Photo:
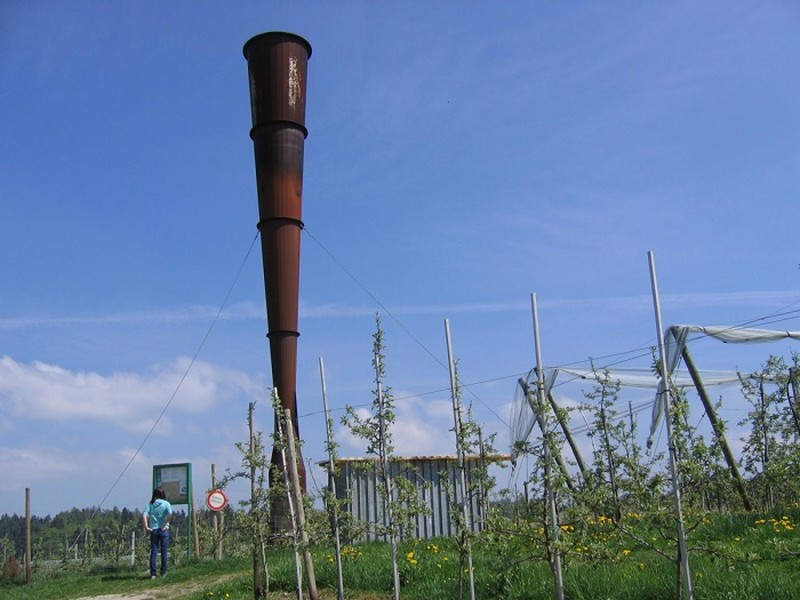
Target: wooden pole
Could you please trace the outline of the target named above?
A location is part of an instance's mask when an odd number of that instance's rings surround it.
[[[614,504],[615,516],[616,521],[619,522],[621,518],[621,511],[617,481],[616,466],[612,450],[605,409],[601,403],[600,412],[605,450],[609,473],[609,479],[611,487]]]
[[[192,527],[194,546],[194,556],[199,557],[201,556],[199,533],[197,522],[197,512],[194,508],[193,500],[189,507],[191,513]]]
[[[217,553],[219,541],[219,526],[217,513],[215,510],[212,514],[213,546],[213,556],[215,560],[219,560]],[[216,472],[215,465],[213,462],[210,466],[211,488],[212,490],[216,489]]]
[[[224,518],[224,514],[217,511],[213,511],[212,516],[213,538],[214,542],[213,557],[216,560],[222,560],[222,538],[220,534],[221,522]],[[210,467],[211,473],[211,488],[212,490],[216,489],[217,484],[216,475],[216,466],[213,462]]]
[[[738,492],[747,511],[752,511],[753,507],[749,500],[742,478],[733,455],[725,437],[723,424],[719,420],[687,347],[684,345],[682,352],[682,357],[707,414],[713,430],[727,464],[732,475]]]
[[[671,414],[671,391],[665,347],[664,343],[659,294],[655,269],[654,255],[651,250],[648,255],[651,283],[660,359],[660,368],[663,385],[665,422],[668,444],[669,463],[673,487],[673,494],[676,514],[679,554],[679,576],[678,599],[682,597],[683,587],[681,579],[685,585],[688,600],[693,600],[693,589],[689,563],[685,528],[682,508],[679,471],[677,465],[677,452],[673,438]]]
[[[338,600],[344,600],[343,568],[342,564],[340,531],[335,474],[335,464],[334,460],[335,446],[330,413],[327,398],[327,391],[323,358],[319,357],[319,362],[323,407],[326,430],[328,461],[328,483],[330,499],[327,507],[332,520],[336,554],[337,580],[337,588]]]
[[[798,434],[800,434],[800,421],[798,418],[798,410],[800,407],[798,404],[798,371],[793,367],[789,369],[789,379],[792,392],[791,396],[789,399],[789,405]]]
[[[25,523],[25,562],[26,584],[32,584],[32,547],[31,524],[31,492],[30,488],[25,488],[25,512],[26,516]]]
[[[255,451],[255,435],[253,418],[254,408],[254,402],[250,402],[248,409],[248,421],[249,437],[251,504],[250,509],[251,517],[256,518],[256,526],[258,533],[253,542],[252,558],[253,576],[254,600],[260,600],[266,596],[262,587],[261,578],[260,559],[261,535],[260,531],[261,527],[259,515],[261,507],[257,506],[259,492],[257,487],[255,458],[253,454]]]
[[[762,375],[759,384],[760,405],[762,429],[762,472],[765,472],[768,464],[771,458],[770,454],[768,412],[767,400],[764,385],[764,379]],[[768,483],[766,491],[767,493],[767,503],[770,509],[774,508],[774,493],[773,486]]]
[[[386,496],[384,500],[384,513],[388,523],[393,585],[393,600],[400,600],[400,579],[397,558],[398,552],[397,535],[393,515],[393,489],[389,466],[389,459],[386,448],[386,427],[385,400],[382,383],[380,356],[377,348],[374,349],[374,366],[376,377],[376,390],[378,405],[379,439],[378,448],[381,473]]]
[[[460,480],[462,522],[463,532],[467,558],[467,565],[470,599],[475,600],[475,586],[470,537],[471,523],[469,519],[467,504],[468,488],[467,490],[465,447],[467,441],[464,438],[464,434],[455,365],[453,357],[449,320],[444,320],[448,360],[451,392],[454,420],[454,431],[456,439],[456,447]]]
[[[287,458],[288,450],[287,433],[285,419],[280,414],[276,413],[276,432],[278,436],[275,447],[280,457],[281,464],[284,465],[282,472],[286,497],[285,509],[289,519],[287,525],[292,537],[295,563],[296,595],[296,600],[302,600],[303,591],[303,572],[302,561],[300,557],[300,546],[294,500],[289,462]],[[280,403],[272,401],[277,411]]]
[[[481,475],[479,479],[480,517],[480,531],[484,531],[489,511],[489,495],[484,476],[487,468],[486,461],[486,455],[482,432],[482,428],[477,426],[479,457],[479,467]]]
[[[579,469],[585,481],[587,477],[588,471],[578,446],[570,430],[566,419],[562,417],[560,410],[552,393],[548,391],[547,396],[550,404],[567,442],[571,449]]]
[[[544,405],[539,404],[538,397],[534,390],[530,386],[524,377],[518,378],[518,383],[526,396],[529,404],[536,417],[537,423],[543,432],[547,426],[546,421],[543,417]],[[576,492],[577,488],[570,475],[566,465],[560,452],[553,448],[548,448],[544,450],[549,454],[549,458],[547,462],[551,467],[550,463],[554,461],[566,485],[571,492]]]
[[[760,406],[761,413],[762,433],[763,440],[762,441],[763,454],[762,459],[763,471],[766,471],[766,467],[770,460],[769,445],[769,435],[767,411],[767,404],[764,386],[764,380],[762,375],[759,384]]]
[[[295,434],[291,418],[292,414],[289,409],[284,409],[284,419],[286,426],[286,435],[289,455],[288,466],[296,508],[297,529],[301,539],[309,596],[311,600],[318,600],[318,593],[316,583],[313,559],[310,548],[308,535],[306,529],[303,496],[297,465],[298,455],[295,443]]]

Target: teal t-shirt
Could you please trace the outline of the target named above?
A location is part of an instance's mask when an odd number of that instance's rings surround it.
[[[158,529],[162,528],[168,515],[172,514],[172,509],[171,505],[167,500],[161,499],[157,499],[154,503],[148,504],[147,508],[145,509],[144,514],[149,516],[149,524],[152,529]]]

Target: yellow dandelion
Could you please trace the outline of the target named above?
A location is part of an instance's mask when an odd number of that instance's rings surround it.
[[[628,549],[623,549],[622,554],[625,556],[627,556],[632,552]]]

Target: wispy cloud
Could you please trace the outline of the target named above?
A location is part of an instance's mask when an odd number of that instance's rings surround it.
[[[219,320],[245,320],[264,317],[264,309],[249,303],[241,303],[226,308],[220,312],[219,307],[207,305],[189,305],[177,307],[92,314],[56,315],[34,315],[0,318],[0,330],[11,330],[47,327],[103,326],[132,326],[157,323],[176,324],[203,321],[210,322],[219,315]]]
[[[764,310],[800,308],[800,290],[787,290],[785,291],[760,291],[738,292],[661,294],[661,303],[672,308],[711,308],[737,306],[758,308]],[[540,306],[558,309],[578,308],[582,309],[593,308],[599,309],[612,308],[620,308],[646,310],[652,310],[652,297],[648,295],[618,297],[574,299],[545,299],[539,301]]]
[[[800,290],[786,290],[784,291],[767,291],[704,293],[662,294],[661,301],[673,308],[711,308],[729,306],[751,307],[764,310],[788,310],[800,307]],[[430,315],[473,313],[530,312],[530,302],[526,299],[522,300],[456,304],[387,306],[388,310],[397,315]],[[598,298],[540,298],[538,303],[540,307],[557,310],[593,309],[600,310],[609,309],[652,310],[652,297],[648,295]],[[304,304],[301,308],[301,316],[308,318],[338,318],[371,315],[377,310],[375,306],[363,306],[328,304],[315,306]]]
[[[239,303],[219,311],[218,307],[201,305],[90,315],[36,315],[0,318],[0,330],[19,330],[49,327],[106,326],[134,326],[153,323],[176,324],[204,321],[211,323],[218,315],[219,320],[230,321],[264,320],[265,306],[254,303]],[[662,304],[675,308],[751,307],[764,310],[789,310],[800,307],[800,290],[765,290],[734,292],[661,294]],[[396,305],[383,304],[394,315],[410,315],[517,312],[530,311],[530,302],[526,300],[500,300],[492,302],[444,304]],[[652,298],[648,295],[572,298],[539,298],[539,306],[555,310],[624,308],[631,310],[652,310]],[[382,308],[374,305],[333,303],[316,304],[301,302],[300,317],[311,319],[344,318],[370,316]]]

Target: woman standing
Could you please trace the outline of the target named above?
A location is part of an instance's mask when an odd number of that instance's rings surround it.
[[[172,506],[166,499],[166,494],[162,488],[158,487],[153,492],[151,501],[143,513],[144,528],[150,533],[150,559],[149,563],[151,580],[156,578],[157,556],[160,551],[161,556],[160,571],[162,576],[166,576],[168,563],[168,549],[170,536],[169,531],[169,520],[172,513]]]

